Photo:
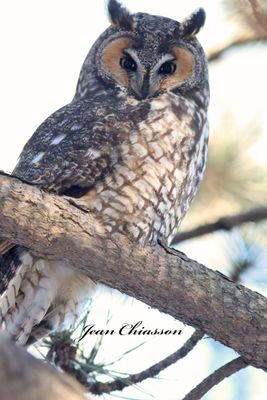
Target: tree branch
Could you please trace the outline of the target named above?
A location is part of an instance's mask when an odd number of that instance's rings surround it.
[[[185,254],[160,246],[141,246],[129,240],[126,236],[118,234],[116,240],[112,240],[101,223],[91,214],[72,204],[66,199],[42,192],[35,187],[24,184],[14,178],[0,175],[0,236],[13,242],[31,249],[40,254],[45,254],[52,259],[65,260],[91,278],[121,291],[142,301],[155,308],[206,332],[210,336],[238,352],[250,365],[267,370],[267,299],[261,295],[233,282],[223,275],[187,258]]]
[[[247,0],[250,2],[255,18],[257,21],[262,27],[267,34],[267,15],[258,0]]]
[[[0,336],[0,398],[4,400],[52,400],[89,400],[89,396],[85,398],[83,388],[72,378],[66,374],[59,373],[56,369],[33,357],[24,349],[11,342],[3,332]]]
[[[104,383],[98,382],[94,384],[89,386],[87,385],[91,393],[96,394],[108,393],[117,390],[121,390],[128,386],[138,383],[148,378],[156,377],[160,372],[184,357],[191,351],[202,338],[204,334],[201,330],[196,330],[183,346],[175,352],[169,356],[154,365],[139,373],[134,374],[130,375],[125,378],[117,379],[111,382]]]
[[[261,43],[259,42],[265,43],[267,40],[267,36],[263,36],[244,37],[238,38],[228,43],[223,45],[223,46],[209,52],[208,57],[208,59],[209,63],[210,63],[217,60],[222,56],[228,51],[234,48],[236,48],[247,45],[255,43]]]
[[[198,400],[202,398],[208,391],[223,380],[228,377],[249,365],[241,358],[243,357],[238,357],[221,367],[215,371],[205,379],[198,385],[189,393],[185,396],[183,400]]]
[[[230,216],[223,217],[216,221],[212,223],[201,225],[191,230],[185,231],[178,233],[175,236],[172,241],[172,246],[186,240],[194,238],[220,230],[228,231],[236,227],[248,222],[258,222],[267,219],[267,207],[259,207],[250,210],[246,212]]]

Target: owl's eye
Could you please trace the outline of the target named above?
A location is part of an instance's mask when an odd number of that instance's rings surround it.
[[[159,74],[168,75],[169,75],[173,74],[176,70],[176,64],[172,62],[168,61],[161,65],[161,66],[158,71]]]
[[[129,55],[125,56],[120,59],[120,63],[121,67],[127,71],[134,72],[137,70],[137,65],[135,61],[129,56],[127,56]]]

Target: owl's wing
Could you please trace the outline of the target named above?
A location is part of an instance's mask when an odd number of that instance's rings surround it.
[[[118,105],[113,102],[103,104],[103,100],[95,100],[94,104],[89,100],[76,101],[64,107],[53,114],[39,127],[24,148],[13,174],[27,182],[35,184],[43,189],[57,193],[78,197],[94,186],[96,182],[102,179],[112,171],[113,166],[117,163],[120,156],[119,151],[120,144],[124,141],[127,134],[127,127],[124,122],[125,110],[119,113],[117,109]]]
[[[80,197],[91,189],[100,180],[112,172],[113,167],[118,161],[120,157],[119,147],[133,128],[133,123],[129,121],[129,114],[124,105],[112,98],[98,98],[78,100],[58,110],[44,121],[26,144],[20,156],[19,161],[12,174],[26,182],[27,182],[54,193],[76,197]],[[6,290],[8,283],[13,277],[18,266],[10,261],[15,259],[13,252],[16,252],[16,246],[10,242],[2,240],[0,244],[0,294]]]

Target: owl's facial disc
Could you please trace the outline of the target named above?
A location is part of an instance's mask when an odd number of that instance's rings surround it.
[[[123,38],[119,38],[109,43],[104,50],[102,60],[104,69],[111,78],[121,87],[127,90],[128,94],[134,96],[139,100],[143,100],[149,98],[157,96],[163,92],[172,90],[178,87],[193,76],[194,72],[194,67],[193,54],[188,50],[182,47],[176,46],[172,46],[168,52],[162,55],[158,61],[145,62],[142,58],[142,49],[138,49],[138,47],[134,47],[131,39]]]
[[[194,61],[193,54],[188,50],[182,47],[177,46],[173,46],[168,53],[163,56],[153,69],[153,73],[151,81],[151,85],[158,86],[160,91],[165,90],[172,90],[179,87],[186,81],[193,78],[194,72]]]

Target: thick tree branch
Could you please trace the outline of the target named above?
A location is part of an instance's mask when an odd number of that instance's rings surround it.
[[[189,393],[185,396],[183,400],[198,400],[202,398],[208,391],[223,380],[228,377],[249,365],[241,358],[243,357],[239,357],[235,359],[224,365],[215,371],[205,379],[198,385]]]
[[[89,400],[89,396],[85,398],[83,388],[72,378],[66,374],[59,373],[56,369],[44,364],[42,361],[36,359],[20,347],[11,342],[3,332],[0,336],[0,399],[3,400],[57,400]]]
[[[267,370],[267,300],[261,295],[233,282],[225,276],[189,259],[182,253],[159,246],[140,246],[119,234],[115,240],[111,240],[102,225],[94,216],[60,197],[45,193],[34,187],[26,185],[11,177],[0,176],[0,236],[54,259],[64,259],[93,279],[113,287],[185,322],[204,331],[210,336],[240,353],[246,362],[263,369]]]
[[[230,216],[223,217],[212,223],[201,225],[191,230],[185,231],[179,233],[173,238],[172,243],[174,245],[186,240],[194,238],[220,230],[228,231],[236,227],[248,222],[258,222],[267,219],[267,207],[259,207],[250,210],[246,212]]]

